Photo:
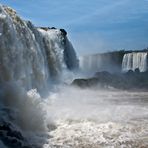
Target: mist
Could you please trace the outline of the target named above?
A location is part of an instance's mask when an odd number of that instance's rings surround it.
[[[49,139],[49,146],[55,145],[55,147],[59,146],[76,147],[76,148],[83,147],[107,147],[112,145],[113,147],[118,146],[126,146],[137,147],[142,145],[146,145],[146,139],[141,141],[141,137],[145,136],[145,130],[147,130],[147,121],[142,119],[146,119],[148,115],[148,110],[147,108],[148,104],[146,98],[148,92],[135,92],[123,91],[112,88],[108,89],[103,89],[96,87],[89,89],[83,89],[76,87],[62,86],[57,88],[58,91],[55,93],[51,93],[46,101],[46,107],[45,107],[50,114],[52,113],[52,117],[58,127],[53,131],[49,132],[53,138]]]
[[[108,52],[120,47],[125,48],[141,47],[145,45],[147,40],[145,33],[147,26],[139,24],[142,17],[147,15],[146,1],[142,1],[142,5],[139,1],[132,2],[127,0],[123,1],[115,1],[105,2],[100,0],[98,4],[97,0],[84,2],[71,1],[66,0],[59,3],[46,1],[35,6],[33,1],[15,3],[16,9],[21,10],[20,4],[25,4],[25,9],[22,14],[24,18],[31,13],[33,20],[36,25],[29,21],[24,20],[11,8],[0,4],[0,103],[0,147],[19,148],[88,148],[129,147],[133,148],[138,147],[148,147],[148,102],[147,97],[148,81],[147,77],[148,73],[148,49],[133,51],[122,50],[118,51]],[[55,25],[64,27],[69,31],[71,29],[70,36],[66,30],[44,25],[48,25],[48,19],[41,20],[51,12],[53,16],[52,21],[57,20]],[[43,10],[38,8],[47,5],[45,11],[50,10],[46,14],[42,11],[37,12],[34,10]],[[141,12],[137,17],[133,6],[140,6],[135,9]],[[135,22],[139,22],[137,26],[131,27]],[[121,14],[117,15],[117,11],[124,10]],[[143,29],[134,33],[136,29]],[[143,22],[148,22],[144,17]],[[37,26],[43,22],[43,26]],[[41,15],[37,16],[38,12]],[[144,37],[146,39],[141,41]],[[131,10],[127,12],[125,10]],[[82,7],[86,10],[81,9]]]

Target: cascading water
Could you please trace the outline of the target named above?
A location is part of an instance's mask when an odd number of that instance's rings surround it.
[[[76,69],[78,66],[78,61],[74,50],[66,35],[66,32],[62,29],[37,28],[28,21],[24,21],[16,15],[16,12],[10,8],[4,7],[0,5],[0,148],[83,148],[90,148],[125,147],[129,147],[133,148],[138,147],[148,147],[148,118],[148,111],[147,92],[136,92],[118,91],[114,89],[108,90],[84,89],[76,88],[69,85],[55,85],[55,89],[49,90],[49,85],[58,80],[64,70],[69,69]],[[96,59],[90,58],[89,63],[84,66],[95,67],[97,56]],[[40,95],[45,93],[45,91],[49,91],[48,95]],[[107,63],[110,63],[110,57]]]
[[[0,59],[1,66],[0,71],[0,80],[3,81],[20,81],[25,88],[29,89],[33,88],[37,88],[39,89],[46,85],[46,82],[49,76],[46,63],[46,59],[44,57],[43,52],[40,47],[38,43],[35,40],[34,33],[33,35],[31,31],[27,26],[25,22],[24,22],[17,16],[15,11],[9,8],[0,6],[1,17],[0,30],[1,34],[0,39],[0,52],[1,50]]]
[[[32,131],[36,132],[43,131],[47,130],[47,124],[45,124],[45,118],[46,111],[42,108],[43,101],[39,95],[42,94],[48,93],[50,84],[51,86],[54,81],[58,81],[63,72],[61,71],[70,69],[71,70],[78,68],[78,62],[75,51],[71,44],[67,38],[65,30],[61,29],[51,29],[43,27],[39,28],[34,27],[31,22],[27,21],[23,21],[16,13],[14,10],[8,7],[0,5],[0,91],[0,102],[1,106],[0,111],[1,118],[0,119],[0,125],[1,133],[0,137],[4,143],[11,147],[23,147],[23,138],[19,137],[15,134],[11,134],[17,132],[20,136],[20,134],[17,130],[23,133],[26,131],[30,132]],[[6,135],[11,132],[10,136]],[[47,122],[51,125],[51,121]],[[15,140],[14,144],[12,141]]]
[[[80,69],[84,71],[90,71],[95,72],[93,71],[98,72],[96,71],[100,69],[101,61],[101,56],[97,55],[99,56],[95,55],[97,56],[93,55],[88,55],[90,56],[83,56],[79,57],[80,65]]]
[[[131,52],[133,53],[128,53],[124,55],[122,63],[122,70],[123,72],[127,72],[129,70],[133,70],[133,71],[138,68],[140,72],[145,72],[147,70],[148,66],[148,53],[146,52],[139,52],[135,53],[137,52]]]
[[[122,62],[123,54],[124,51],[116,51],[114,52],[102,53],[98,54],[83,56],[82,55],[79,59],[80,67],[80,69],[86,73],[86,72],[92,74],[96,73],[94,72],[103,71],[116,72],[120,72],[121,70],[121,66]]]

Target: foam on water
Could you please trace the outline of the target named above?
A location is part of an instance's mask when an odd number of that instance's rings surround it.
[[[70,80],[73,76],[73,74],[69,75],[68,70],[78,68],[78,61],[74,49],[66,36],[66,32],[62,30],[45,28],[39,29],[29,22],[23,21],[16,13],[13,9],[0,5],[0,88],[0,147],[9,147],[22,148],[27,147],[36,148],[40,147],[49,148],[79,148],[83,147],[87,148],[110,147],[148,147],[148,107],[147,92],[130,92],[115,90],[101,90],[97,88],[91,89],[82,89],[73,87],[69,85],[61,84],[57,86],[53,83],[53,79],[61,76],[64,82],[70,83]],[[145,67],[144,60],[141,65]],[[143,55],[144,59],[146,59],[147,55]],[[54,87],[52,89],[48,88],[52,86]]]
[[[29,141],[32,144],[45,148],[58,148],[56,147],[65,148],[92,148],[105,147],[103,148],[114,147],[112,148],[120,147],[124,148],[129,147],[148,147],[148,102],[147,98],[148,94],[147,92],[131,92],[115,90],[82,89],[73,87],[64,87],[58,86],[54,92],[50,92],[50,95],[46,98],[42,99],[36,90],[30,90],[26,95],[23,90],[17,89],[20,90],[16,93],[17,84],[15,86],[15,90],[12,84],[8,84],[5,88],[5,91],[2,91],[5,99],[3,103],[8,108],[13,110],[13,112],[15,108],[15,114],[12,113],[10,114],[15,115],[13,123],[19,127],[23,134]],[[10,122],[10,117],[9,119],[5,119]]]
[[[42,98],[37,91],[33,89],[27,92],[21,87],[16,83],[8,83],[0,87],[1,91],[0,95],[1,101],[1,113],[3,107],[7,108],[6,116],[2,113],[3,120],[13,123],[15,127],[15,129],[19,129],[25,138],[28,139],[31,145],[39,146],[45,148],[58,148],[56,147],[65,148],[82,148],[115,147],[113,148],[120,147],[148,147],[148,102],[147,98],[148,94],[147,92],[131,92],[112,89],[105,90],[101,90],[97,88],[89,89],[82,89],[70,86],[57,85],[54,91],[50,91],[49,96],[45,98]]]
[[[49,133],[52,138],[48,139],[48,144],[44,144],[44,148],[56,147],[67,148],[79,148],[86,147],[84,148],[113,147],[147,147],[148,145],[147,140],[148,142],[148,102],[147,98],[148,94],[147,92],[131,92],[115,90],[81,90],[77,88],[62,88],[58,93],[52,94],[46,101],[45,107],[48,111],[48,112],[52,113],[52,117],[56,124],[57,128]]]

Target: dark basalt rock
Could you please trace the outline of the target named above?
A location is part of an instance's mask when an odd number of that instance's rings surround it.
[[[131,89],[148,89],[148,82],[147,75],[148,77],[148,72],[142,72],[140,73],[137,68],[137,70],[135,72],[130,70],[126,73],[116,73],[112,74],[108,72],[104,71],[102,72],[98,72],[93,76],[95,77],[84,79],[75,79],[72,83],[72,85],[78,86],[82,88],[98,86],[97,85],[104,87],[110,86],[115,88],[128,90]]]
[[[74,85],[76,85],[83,88],[95,86],[98,84],[95,82],[98,82],[98,78],[90,78],[88,79],[76,79],[71,83]]]
[[[66,33],[65,29],[60,29],[60,30],[63,34],[65,37],[67,35],[67,31]]]
[[[38,27],[36,28],[40,28],[46,31],[50,30],[51,29],[58,29],[54,27]],[[29,21],[28,20],[28,22],[29,22]]]
[[[52,28],[48,28],[51,29],[58,29],[54,27],[50,27]]]
[[[7,136],[12,137],[14,137],[21,140],[24,140],[23,136],[17,131],[11,131],[11,130],[7,132]]]
[[[50,30],[51,29],[58,29],[54,27],[38,27],[36,28],[40,28],[46,31]],[[65,29],[60,29],[61,33],[65,36],[67,35],[67,33]],[[29,24],[30,22],[31,21],[26,22]]]
[[[47,27],[38,27],[46,31],[48,31],[50,29]]]
[[[139,74],[140,72],[139,68],[136,68],[135,71],[136,74]]]
[[[22,135],[21,136],[20,132],[13,130],[12,131],[11,125],[7,123],[3,123],[3,125],[1,122],[0,127],[0,138],[3,142],[5,144],[10,147],[14,147],[19,148],[20,146],[20,148],[24,145],[22,144],[24,139]]]
[[[4,144],[5,145],[10,148],[39,148],[38,146],[30,145],[31,144],[27,143],[27,140],[22,136],[21,132],[15,130],[10,123],[2,122],[4,123],[0,123],[0,139]]]

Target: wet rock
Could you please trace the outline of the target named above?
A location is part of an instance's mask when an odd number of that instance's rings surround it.
[[[96,78],[91,78],[87,79],[75,79],[72,83],[72,85],[75,85],[83,88],[95,86],[98,84],[98,79]]]
[[[60,30],[63,34],[65,37],[67,35],[67,31],[66,33],[65,29],[60,29]]]
[[[38,27],[46,31],[48,31],[50,29],[47,27]]]
[[[12,137],[14,137],[21,140],[24,140],[23,136],[17,131],[8,131],[7,134],[7,136]]]
[[[49,29],[56,29],[58,28],[52,27]]]
[[[134,89],[147,89],[148,87],[148,80],[147,78],[148,72],[141,72],[141,73],[136,70],[135,72],[130,70],[126,73],[116,73],[112,74],[108,72],[104,71],[102,72],[98,72],[93,76],[95,77],[84,79],[75,79],[72,83],[72,85],[78,86],[82,88],[91,87],[97,86],[98,85],[106,88],[106,86],[110,86],[119,89],[127,89],[125,90]]]
[[[0,136],[1,142],[2,140],[4,144],[9,147],[16,148],[21,148],[25,145],[26,141],[20,132],[15,130],[16,129],[13,129],[12,125],[9,123],[3,122],[5,123],[1,123],[0,126]]]
[[[5,125],[1,124],[0,125],[0,131],[11,131],[10,125],[8,124],[3,124]]]

